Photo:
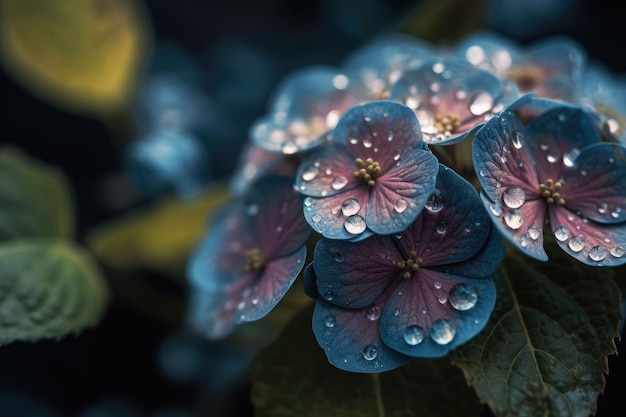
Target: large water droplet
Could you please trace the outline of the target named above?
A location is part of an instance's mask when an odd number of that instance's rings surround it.
[[[521,212],[518,211],[520,210],[514,209],[516,210],[511,210],[506,212],[504,216],[504,220],[507,226],[515,230],[519,229],[522,226],[523,222],[523,218]]]
[[[403,336],[406,343],[412,346],[414,346],[422,342],[424,338],[424,330],[420,326],[414,325],[406,326]]]
[[[377,356],[378,352],[377,348],[373,345],[368,345],[363,349],[362,354],[364,359],[369,361],[374,360]]]
[[[330,328],[334,327],[336,323],[336,320],[334,316],[331,315],[324,317],[323,322],[325,327]]]
[[[351,216],[357,214],[360,210],[360,205],[357,199],[346,199],[342,204],[341,208],[343,215],[347,216]]]
[[[401,198],[402,199],[398,199],[394,204],[394,210],[399,213],[401,213],[405,211],[408,206],[408,205],[407,201]]]
[[[563,155],[563,162],[566,166],[571,167],[574,165],[575,161],[580,154],[581,153],[580,149],[576,148],[573,148]]]
[[[439,190],[435,190],[435,192],[430,196],[425,205],[425,208],[432,212],[439,212],[443,207],[443,199]]]
[[[562,242],[566,241],[569,237],[570,235],[570,231],[564,226],[558,226],[554,231],[555,238],[561,242]]]
[[[608,252],[606,248],[602,246],[593,246],[589,251],[589,258],[594,261],[598,262],[601,261],[606,258]]]
[[[477,95],[477,96],[470,105],[469,109],[471,113],[477,116],[482,115],[487,112],[493,107],[494,99],[490,94],[484,92]]]
[[[367,148],[371,148],[373,145],[373,141],[372,143],[371,139],[364,139],[363,142],[364,147]]]
[[[344,228],[351,234],[360,234],[366,230],[366,223],[363,217],[358,215],[354,215],[347,218],[344,224]]]
[[[528,236],[531,238],[529,239],[535,240],[539,239],[542,233],[541,229],[539,229],[539,227],[533,224],[533,225],[529,227],[528,232]]]
[[[568,246],[571,250],[575,252],[579,252],[583,250],[584,248],[584,237],[579,235],[574,237],[568,241]]]
[[[366,317],[370,320],[371,320],[373,321],[379,319],[381,314],[381,310],[380,306],[376,305],[371,305],[373,306],[369,307],[366,313]]]
[[[621,245],[617,245],[619,246],[615,246],[610,249],[610,253],[613,257],[620,258],[624,256],[626,253],[626,249]]]
[[[335,178],[331,184],[331,187],[335,190],[339,190],[343,188],[347,185],[348,181],[349,180],[345,177],[343,176],[339,176]]]
[[[524,204],[526,196],[524,192],[521,188],[517,187],[512,187],[506,189],[503,194],[503,200],[506,205],[510,208],[516,209],[520,207]]]
[[[450,290],[449,297],[449,301],[452,306],[456,309],[461,311],[465,311],[473,308],[476,304],[478,299],[478,295],[477,290],[473,285],[465,284],[461,283],[456,285]]]
[[[449,343],[453,340],[456,331],[452,323],[445,319],[441,319],[433,322],[430,332],[431,337],[437,344],[444,345]]]
[[[319,172],[318,169],[313,166],[311,166],[304,170],[301,176],[302,180],[306,181],[310,181],[316,178]]]
[[[490,210],[493,215],[499,217],[502,213],[503,210],[502,209],[498,204],[490,204],[489,207]]]

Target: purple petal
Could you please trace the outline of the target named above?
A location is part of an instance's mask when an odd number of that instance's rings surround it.
[[[342,307],[353,308],[361,308],[372,303],[395,278],[401,273],[401,269],[397,266],[398,262],[404,260],[391,237],[381,236],[373,236],[363,241],[357,242],[349,242],[337,240],[321,239],[316,245],[313,264],[317,280],[317,286],[319,294],[331,303]]]
[[[440,357],[445,355],[451,350],[471,339],[484,328],[495,305],[496,289],[492,279],[473,279],[424,269],[419,270],[412,278],[400,282],[386,304],[380,320],[381,337],[388,346],[404,354],[416,357]]]
[[[340,369],[353,372],[376,373],[391,370],[407,363],[411,358],[401,354],[385,345],[381,340],[379,326],[380,310],[387,303],[388,292],[382,294],[372,305],[356,310],[346,309],[329,304],[320,299],[317,301],[313,315],[313,330],[319,344],[324,350],[330,363]]]
[[[491,119],[486,124],[477,134],[472,144],[473,150],[472,154],[475,171],[483,190],[492,201],[499,203],[505,190],[512,188],[521,190],[527,199],[539,196],[538,185],[533,154],[533,149],[528,143],[529,138],[525,133],[525,129],[515,115],[509,112],[503,112],[502,114]]]
[[[550,205],[549,209],[550,221],[553,233],[559,246],[574,258],[586,264],[596,266],[616,266],[626,263],[626,223],[611,225],[598,223],[578,216],[561,206]]]
[[[543,228],[545,216],[546,204],[547,204],[543,198],[530,200],[525,200],[523,204],[516,208],[512,208],[495,203],[488,198],[484,192],[480,192],[484,204],[498,230],[511,242],[519,249],[527,255],[541,261],[547,261],[548,258],[543,247]]]
[[[564,185],[561,194],[567,208],[576,213],[591,220],[602,223],[619,223],[626,220],[626,148],[622,145],[606,143],[601,143],[587,147],[581,150],[579,156],[571,161],[572,167],[563,175]]]

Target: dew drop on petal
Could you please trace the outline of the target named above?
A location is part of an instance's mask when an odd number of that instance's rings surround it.
[[[574,165],[575,161],[580,154],[581,153],[580,149],[576,148],[573,148],[563,155],[563,162],[566,166],[571,167]]]
[[[436,289],[440,289],[442,287],[442,283],[439,281],[435,281],[433,284],[433,285]]]
[[[321,213],[315,213],[311,218],[314,223],[318,223],[322,220],[322,216]]]
[[[574,237],[568,241],[568,247],[574,252],[579,252],[583,250],[584,248],[584,237],[579,235]]]
[[[447,320],[441,319],[433,322],[430,333],[431,338],[438,344],[443,345],[450,343],[453,339],[456,331],[452,324]]]
[[[351,234],[358,234],[363,233],[366,229],[366,223],[363,217],[358,215],[354,215],[347,218],[344,224],[344,228]]]
[[[465,311],[471,309],[476,305],[478,298],[478,293],[476,288],[472,285],[462,283],[456,285],[450,290],[449,297],[449,301],[453,308],[461,311]]]
[[[306,207],[310,207],[313,203],[313,199],[310,197],[306,197],[304,200],[304,204]]]
[[[341,208],[343,215],[347,216],[351,216],[357,214],[360,210],[361,207],[358,201],[359,200],[354,199],[350,198],[352,199],[348,199],[343,202]]]
[[[438,223],[436,227],[436,232],[439,234],[445,234],[448,225],[447,224],[445,221],[442,221]]]
[[[610,249],[610,253],[613,257],[620,258],[624,256],[626,253],[626,249],[621,245],[617,245],[619,246],[615,246]]]
[[[311,166],[304,171],[301,176],[302,180],[306,181],[310,181],[316,178],[319,172],[318,169],[313,166]]]
[[[511,139],[511,141],[513,145],[516,149],[521,149],[523,146],[523,136],[524,136],[522,132],[516,130],[516,131],[513,132]]]
[[[479,94],[472,102],[469,107],[470,112],[474,115],[478,116],[482,115],[492,109],[494,102],[494,98],[489,94],[484,92]]]
[[[335,326],[336,322],[335,316],[329,315],[323,319],[324,326],[328,328],[331,328]]]
[[[335,190],[339,190],[343,188],[347,185],[348,181],[349,180],[345,177],[343,176],[339,176],[335,178],[331,184],[331,187]]]
[[[589,251],[589,258],[594,261],[598,262],[603,260],[607,257],[608,252],[606,248],[602,246],[593,246]]]
[[[519,210],[514,209],[516,210],[511,210],[506,212],[504,216],[504,220],[507,226],[515,230],[519,229],[522,225],[523,223],[523,219],[522,215],[519,211]]]
[[[569,237],[570,235],[570,231],[564,226],[559,226],[555,229],[554,233],[555,237],[558,241],[562,242],[566,241]]]
[[[403,336],[406,343],[412,346],[417,345],[423,341],[424,337],[424,330],[420,326],[414,325],[406,326]]]
[[[295,144],[291,142],[286,142],[282,147],[282,153],[285,154],[293,154],[297,152],[298,150],[298,146]]]
[[[330,291],[326,291],[325,295],[324,293],[324,298],[328,301],[332,301],[334,297],[334,296],[333,292],[329,290]]]
[[[349,143],[354,145],[358,143],[358,139],[356,138],[350,138],[349,141]]]
[[[394,209],[397,213],[401,213],[405,211],[408,206],[408,204],[406,200],[401,198],[402,199],[398,199],[394,204]]]
[[[373,145],[372,141],[369,139],[364,139],[363,142],[363,146],[366,148],[371,148]]]
[[[426,203],[425,206],[426,209],[432,212],[440,212],[443,207],[443,200],[441,194],[439,190],[436,190],[429,198]]]
[[[547,161],[551,163],[553,163],[557,161],[558,159],[558,151],[556,150],[549,150],[546,156]]]
[[[606,203],[601,203],[598,207],[597,209],[598,213],[603,214],[605,214],[607,212],[608,206]]]
[[[334,258],[336,262],[341,263],[345,261],[345,254],[342,252],[336,252]]]
[[[400,313],[400,309],[399,308],[395,308],[393,311],[393,315],[394,317],[398,317]]]
[[[369,361],[373,360],[377,357],[378,351],[378,349],[373,345],[368,345],[363,349],[362,354],[364,359]]]
[[[615,218],[619,218],[622,213],[622,209],[618,207],[611,212],[611,217]]]
[[[529,239],[536,240],[541,236],[541,231],[538,226],[537,226],[533,224],[533,225],[529,227],[528,232]]]
[[[399,160],[401,156],[401,152],[399,150],[393,157],[394,161],[398,161]]]
[[[526,197],[524,192],[521,188],[517,187],[512,187],[506,189],[503,194],[503,200],[507,207],[511,208],[516,209],[520,207],[524,204]]]
[[[366,316],[369,320],[374,321],[380,318],[381,313],[381,309],[380,306],[376,305],[371,305],[373,306],[369,307],[366,313]]]
[[[495,204],[490,204],[489,207],[490,210],[493,215],[499,217],[502,213],[503,210],[502,209],[499,205]]]

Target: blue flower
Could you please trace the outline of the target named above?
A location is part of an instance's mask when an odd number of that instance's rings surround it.
[[[299,168],[296,183],[297,189],[306,196],[304,213],[307,221],[316,231],[329,238],[358,240],[374,234],[390,234],[400,232],[413,222],[434,190],[438,164],[436,158],[424,146],[418,120],[411,109],[401,104],[389,101],[375,101],[349,109],[332,132],[329,144],[305,156]]]
[[[501,239],[491,226],[477,193],[469,183],[447,167],[440,166],[434,199],[407,229],[396,235],[376,236],[357,242],[321,239],[316,246],[313,263],[305,269],[305,290],[317,298],[313,319],[313,330],[330,363],[341,369],[357,372],[380,372],[393,369],[416,357],[440,357],[472,338],[485,326],[495,304],[496,290],[491,275],[504,256],[504,249]]]
[[[524,253],[539,260],[548,260],[543,245],[546,210],[549,218],[549,225],[559,246],[569,254],[585,264],[612,266],[626,263],[626,147],[615,143],[601,142],[596,122],[589,115],[589,110],[578,106],[524,97],[497,117],[490,120],[477,134],[473,144],[473,160],[477,176],[483,189],[481,195],[493,220],[502,233]]]
[[[303,267],[306,254],[306,242],[311,231],[302,214],[302,196],[293,189],[293,178],[285,176],[267,176],[258,181],[248,192],[225,206],[215,218],[209,232],[192,256],[188,265],[188,277],[192,287],[191,318],[193,323],[211,338],[220,338],[226,336],[240,323],[260,319],[273,309],[290,287]]]

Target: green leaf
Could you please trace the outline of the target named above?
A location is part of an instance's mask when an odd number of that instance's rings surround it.
[[[44,338],[59,338],[79,331],[98,322],[104,311],[109,294],[103,278],[87,253],[80,248],[59,240],[29,239],[0,244],[0,345],[16,341],[32,341]]]
[[[112,112],[128,104],[133,92],[148,50],[149,38],[147,19],[140,2],[124,0],[0,0],[0,57],[5,67],[14,78],[40,97],[73,111],[100,114]]]
[[[497,416],[588,416],[596,412],[597,398],[605,386],[604,374],[608,372],[607,356],[616,352],[614,340],[621,316],[620,305],[620,291],[612,279],[613,271],[609,268],[587,266],[572,259],[559,249],[552,246],[547,247],[550,261],[543,263],[526,258],[508,257],[494,276],[498,290],[498,300],[488,326],[475,338],[452,353],[452,361],[462,369],[468,381]]]
[[[0,152],[0,242],[15,238],[30,237],[56,237],[67,238],[72,236],[74,232],[74,213],[69,189],[66,180],[60,171],[33,159],[15,149],[3,148]]]
[[[257,417],[367,417],[460,416],[466,417],[479,416],[481,408],[476,396],[467,385],[460,371],[451,365],[447,359],[415,359],[408,364],[395,370],[379,374],[361,374],[342,371],[329,364],[323,351],[316,342],[311,326],[312,307],[302,309],[287,326],[277,341],[258,356],[253,376],[252,397]]]

